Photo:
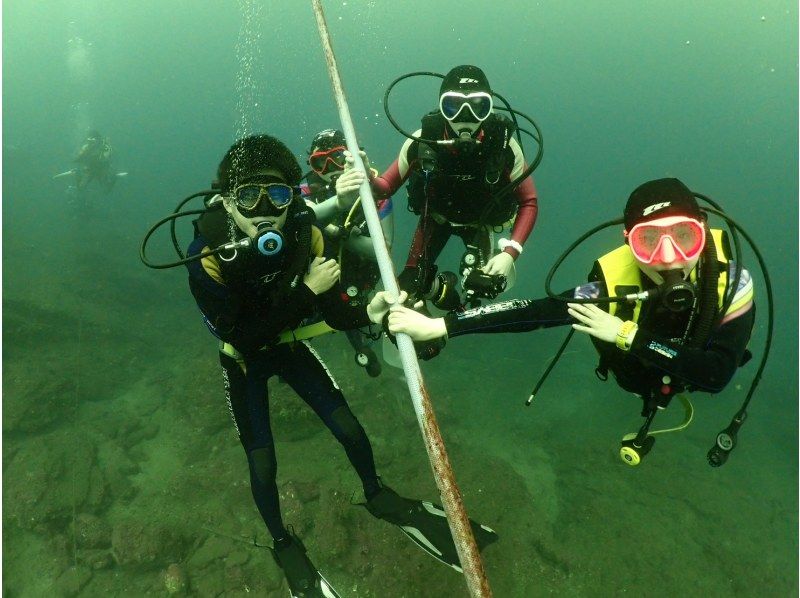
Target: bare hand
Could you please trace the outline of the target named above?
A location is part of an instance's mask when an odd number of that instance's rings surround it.
[[[316,295],[323,293],[331,288],[336,282],[340,275],[340,269],[338,263],[333,259],[326,259],[322,257],[315,257],[309,266],[309,270],[304,276],[303,280],[306,286]]]

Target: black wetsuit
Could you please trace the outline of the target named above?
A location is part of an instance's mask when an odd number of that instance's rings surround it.
[[[373,291],[380,278],[378,266],[374,256],[365,256],[353,250],[340,238],[330,238],[327,228],[322,230],[325,241],[325,256],[342,261],[341,288],[346,291],[342,296],[342,300],[354,306],[363,306],[369,303]],[[313,171],[308,177],[308,184],[301,187],[304,199],[318,204],[336,195],[335,184],[326,182]],[[371,348],[377,335],[370,329],[364,331],[354,329],[344,332],[356,354],[368,352],[376,360]],[[392,202],[390,197],[376,202],[376,208],[382,224],[387,217],[392,217]],[[366,224],[363,209],[359,206],[352,218],[352,225],[357,226],[364,237],[370,237]],[[331,224],[343,230],[348,211],[343,211]],[[393,223],[388,230],[393,231]]]
[[[655,302],[644,302],[638,320],[639,327],[629,352],[620,351],[614,344],[592,338],[601,358],[622,388],[650,400],[659,400],[662,393],[670,397],[683,390],[698,390],[714,393],[721,391],[730,380],[743,359],[754,321],[755,311],[752,301],[752,284],[749,273],[743,269],[738,289],[732,304],[741,306],[736,312],[729,311],[722,324],[713,331],[704,348],[695,348],[680,341],[689,324],[689,311],[678,313],[670,312]],[[449,337],[473,333],[524,332],[544,328],[572,324],[576,321],[567,314],[567,302],[546,298],[534,300],[513,300],[489,305],[459,313],[448,314],[445,319]],[[563,297],[592,298],[608,296],[605,283],[596,267],[589,283],[562,293]],[[670,376],[669,392],[665,392],[665,375]],[[607,311],[607,305],[597,305]]]
[[[317,296],[301,280],[292,288],[287,282],[281,294],[273,287],[286,281],[254,253],[249,253],[237,259],[248,261],[245,278],[229,277],[224,263],[210,257],[188,264],[190,288],[211,332],[222,341],[235,348],[237,354],[221,346],[220,355],[227,401],[249,463],[252,492],[257,506],[271,534],[277,539],[286,534],[281,517],[276,479],[277,466],[269,415],[268,378],[278,374],[312,408],[343,446],[364,487],[365,495],[370,496],[379,490],[371,446],[363,429],[349,408],[337,384],[311,345],[306,342],[275,344],[280,331],[293,328],[319,309],[328,324],[337,329],[350,329],[369,325],[364,307],[355,310],[342,303],[337,285]],[[189,248],[189,255],[195,255],[211,244],[199,233]],[[321,250],[321,239],[317,230],[314,235],[317,255]]]

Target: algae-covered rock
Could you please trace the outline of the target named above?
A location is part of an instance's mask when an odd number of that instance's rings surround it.
[[[163,581],[164,587],[169,595],[184,595],[188,589],[188,579],[184,567],[177,563],[171,563],[161,575]]]
[[[246,564],[250,559],[250,551],[244,548],[238,548],[233,550],[226,556],[225,561],[226,566],[241,566]]]
[[[70,597],[77,596],[86,585],[92,579],[92,571],[86,566],[79,565],[71,567],[62,573],[57,580],[56,584],[59,594]]]
[[[128,450],[146,440],[150,440],[158,434],[159,428],[158,423],[135,420],[126,420],[120,427],[117,435],[116,440],[124,449]]]
[[[328,431],[325,426],[303,400],[285,383],[271,383],[269,388],[270,392],[270,414],[273,428],[279,440],[284,441],[298,441],[311,438],[316,435]]]
[[[79,562],[93,570],[107,569],[113,566],[114,562],[113,556],[110,549],[79,549],[77,552],[77,558]]]
[[[192,579],[192,592],[198,596],[220,596],[226,593],[226,583],[221,566],[213,566],[196,573],[193,570]]]
[[[121,565],[128,565],[150,567],[180,560],[184,551],[183,541],[179,533],[174,530],[162,525],[133,522],[117,524],[112,531],[112,548],[116,561]]]
[[[190,555],[188,559],[188,563],[192,568],[201,569],[212,563],[221,563],[232,551],[231,541],[229,539],[214,535],[208,537],[199,548]]]
[[[87,513],[81,513],[76,516],[73,523],[75,538],[78,547],[91,549],[98,548],[106,548],[111,546],[111,538],[112,528],[106,521],[95,515]]]
[[[297,534],[301,536],[308,532],[313,526],[314,513],[316,508],[312,503],[304,504],[301,498],[304,494],[293,481],[289,481],[280,486],[279,493],[282,514],[285,522],[292,525]]]
[[[5,518],[26,529],[39,530],[56,520],[66,521],[71,518],[74,511],[100,512],[109,499],[107,483],[96,460],[96,449],[84,439],[79,442],[74,435],[50,434],[40,438],[38,442],[32,442],[21,445],[13,460],[4,474],[5,490],[4,498]]]
[[[319,502],[316,506],[313,534],[318,545],[322,547],[329,556],[342,560],[352,551],[359,549],[352,540],[352,531],[358,527],[360,521],[359,516],[367,512],[363,508],[350,504],[349,495],[334,488],[329,488],[322,492]]]
[[[10,362],[4,375],[3,412],[3,430],[4,434],[15,433],[27,434],[43,432],[74,417],[75,386],[74,382],[55,375],[29,376],[30,364]],[[19,370],[20,364],[24,367]]]

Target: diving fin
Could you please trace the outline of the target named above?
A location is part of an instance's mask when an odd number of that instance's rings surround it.
[[[305,547],[300,540],[293,532],[289,531],[289,543],[283,546],[279,545],[272,549],[273,557],[280,568],[284,571],[289,587],[291,598],[342,598],[332,586],[315,567],[307,555]]]
[[[463,573],[445,513],[442,507],[427,501],[414,500],[402,497],[389,487],[383,486],[380,492],[363,505],[374,516],[397,526],[413,541],[421,548],[438,560],[459,572]],[[481,550],[499,539],[496,532],[488,527],[470,520],[472,531],[479,549]]]
[[[72,169],[67,171],[57,174],[52,177],[53,179],[54,180],[68,176],[75,175],[76,173],[76,169]]]

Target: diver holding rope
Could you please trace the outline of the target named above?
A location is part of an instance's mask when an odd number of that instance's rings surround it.
[[[345,169],[346,142],[342,131],[337,129],[325,129],[315,135],[308,152],[308,161],[311,171],[305,176],[306,184],[300,186],[305,201],[315,210],[333,195],[343,199],[343,204],[352,207],[343,210],[337,209],[325,214],[317,213],[317,224],[321,229],[325,242],[326,256],[337,259],[341,270],[340,285],[343,291],[342,299],[353,306],[366,305],[374,294],[380,276],[372,243],[357,189],[350,193],[337,190],[336,185]],[[355,362],[371,377],[379,376],[382,368],[374,349],[374,343],[382,334],[377,327],[375,332],[366,329],[346,330],[345,334],[354,352]],[[388,250],[390,250],[394,232],[392,202],[391,197],[375,202]]]
[[[398,527],[423,550],[455,570],[463,571],[443,508],[430,502],[403,497],[385,484],[377,474],[370,439],[348,405],[342,391],[318,353],[296,330],[298,324],[318,311],[332,329],[347,330],[382,322],[394,300],[387,292],[378,292],[368,305],[343,302],[337,282],[340,274],[337,260],[324,258],[324,238],[316,226],[314,213],[300,195],[301,168],[290,150],[279,140],[268,135],[254,135],[236,141],[220,162],[214,189],[199,192],[182,201],[175,212],[148,230],[139,253],[147,266],[158,268],[186,265],[189,275],[189,286],[208,330],[219,340],[219,355],[226,401],[249,465],[251,489],[255,504],[273,540],[273,556],[285,574],[292,596],[311,598],[334,598],[340,596],[313,564],[302,541],[282,519],[277,482],[277,462],[269,410],[268,378],[279,375],[310,407],[340,443],[363,486],[364,506],[371,515]],[[186,256],[181,252],[173,229],[173,241],[181,259],[171,264],[152,264],[145,256],[146,243],[158,227],[178,217],[200,215],[194,222],[195,235]],[[338,177],[337,196],[357,193],[366,176],[355,169]],[[476,540],[482,548],[498,539],[491,529],[470,520]],[[180,211],[194,197],[204,197],[205,209]],[[404,292],[396,300],[405,301]]]
[[[586,233],[561,256],[546,279],[548,299],[506,301],[432,319],[403,306],[393,306],[386,322],[391,333],[403,332],[420,341],[478,333],[523,332],[568,324],[573,328],[557,354],[558,358],[575,330],[589,335],[601,359],[595,373],[603,381],[611,371],[620,387],[641,397],[644,422],[638,432],[624,435],[619,455],[628,465],[637,465],[653,446],[655,434],[682,429],[691,421],[693,410],[686,394],[693,391],[721,393],[738,369],[752,358],[747,348],[755,320],[752,275],[742,267],[737,231],[745,236],[758,259],[768,294],[768,319],[766,347],[746,399],[727,428],[720,433],[707,456],[710,466],[724,465],[737,440],[737,434],[768,357],[773,325],[772,291],[765,263],[748,234],[707,197],[692,192],[678,179],[658,179],[641,184],[628,198],[623,218],[598,226]],[[589,282],[557,295],[548,287],[556,269],[578,244],[599,230],[624,222],[625,244],[597,259],[589,276]],[[676,428],[650,431],[655,413],[665,408],[676,395],[684,405],[687,418]],[[719,215],[731,229],[731,234],[708,227],[707,214]],[[696,197],[714,206],[700,210]],[[529,405],[542,381],[527,400]]]

